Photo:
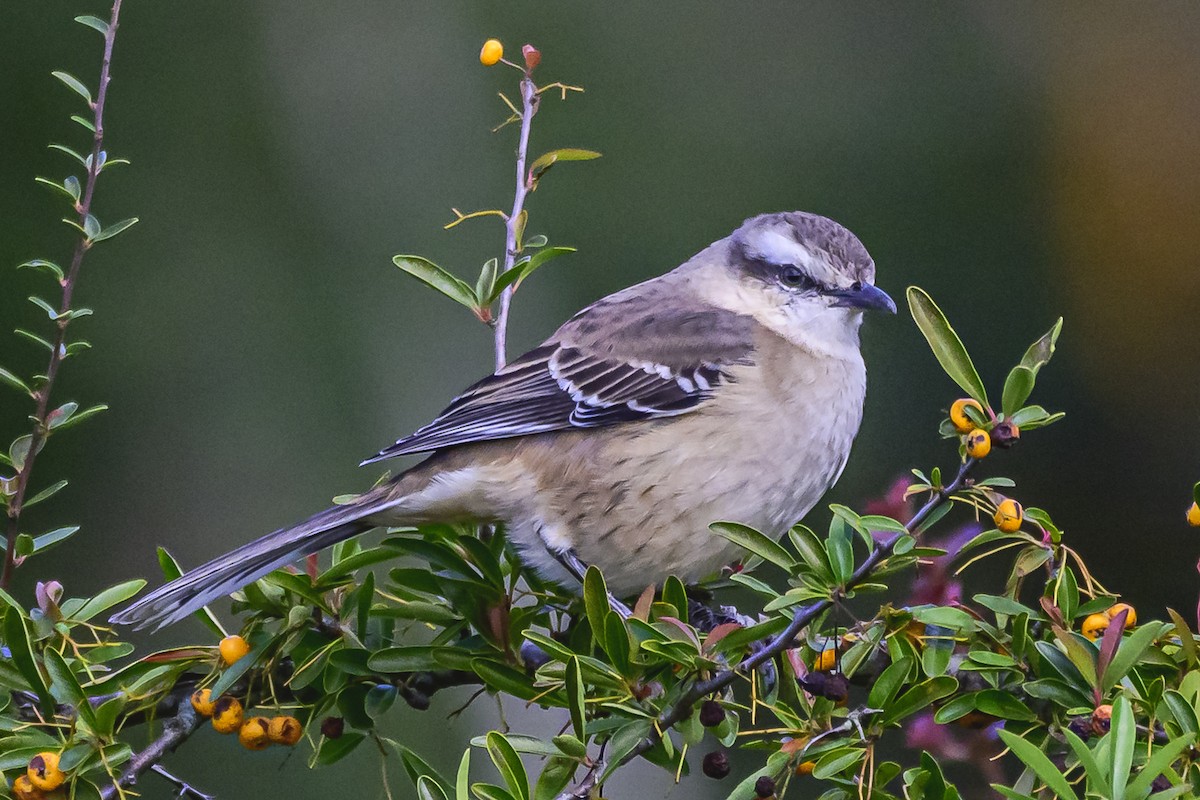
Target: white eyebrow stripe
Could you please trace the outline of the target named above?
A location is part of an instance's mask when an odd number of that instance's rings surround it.
[[[814,254],[794,239],[777,231],[771,230],[757,234],[748,243],[752,255],[773,264],[780,265],[794,265],[802,268],[815,280],[825,283],[831,283],[835,275],[826,259]]]

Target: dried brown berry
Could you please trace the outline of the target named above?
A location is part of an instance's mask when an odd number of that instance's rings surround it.
[[[334,739],[341,737],[344,731],[344,721],[343,717],[331,716],[324,719],[321,724],[320,729],[321,734],[327,738]]]
[[[776,785],[774,779],[768,776],[762,776],[756,781],[754,789],[758,798],[769,798],[774,796]]]

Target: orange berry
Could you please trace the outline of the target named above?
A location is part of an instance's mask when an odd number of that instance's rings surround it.
[[[966,439],[966,451],[969,456],[976,459],[981,459],[987,456],[991,449],[991,441],[989,433],[985,430],[981,429],[976,429],[967,434]]]
[[[226,665],[231,665],[246,655],[250,652],[250,647],[244,638],[238,635],[234,635],[222,639],[219,645],[219,652],[222,659]]]
[[[1194,502],[1189,508],[1186,515],[1187,522],[1194,527],[1200,527],[1200,506]]]
[[[1020,529],[1023,519],[1023,507],[1013,499],[1004,499],[998,506],[993,518],[996,526],[1001,532],[1012,533]]]
[[[962,433],[968,433],[978,427],[967,415],[965,409],[970,407],[978,411],[979,415],[984,416],[984,409],[979,402],[971,398],[961,398],[953,402],[950,411],[950,419],[955,429]]]
[[[1095,708],[1091,717],[1091,724],[1093,732],[1097,735],[1103,735],[1108,732],[1111,726],[1112,706],[1108,704],[1104,704]]]
[[[209,689],[197,689],[191,696],[191,704],[195,711],[202,716],[209,717],[213,716],[214,706],[214,702]]]
[[[267,719],[263,717],[253,717],[244,721],[238,732],[238,741],[244,748],[252,750],[261,750],[267,748],[271,743],[268,734],[269,724]]]
[[[238,731],[242,725],[244,717],[244,710],[242,704],[235,698],[228,696],[222,696],[214,704],[212,719],[213,728],[223,734],[231,734]]]
[[[26,774],[33,787],[40,791],[52,791],[60,786],[65,782],[66,776],[59,768],[59,753],[48,751],[35,755],[29,762]]]
[[[1110,622],[1109,617],[1103,614],[1092,614],[1087,617],[1082,624],[1081,629],[1082,634],[1087,638],[1094,641],[1102,635],[1108,627]]]
[[[44,796],[42,792],[35,788],[28,775],[22,774],[15,779],[11,788],[14,796],[18,800],[41,800]]]
[[[1129,628],[1136,626],[1137,622],[1136,612],[1131,605],[1124,603],[1116,603],[1104,612],[1106,617],[1111,620],[1123,611],[1127,611],[1125,626]]]
[[[836,667],[837,659],[837,653],[835,648],[829,648],[818,653],[811,668],[815,671],[831,671]]]
[[[503,47],[500,41],[496,39],[489,39],[484,43],[479,56],[481,64],[488,67],[493,66],[500,61],[503,56]]]
[[[795,774],[798,776],[802,776],[811,775],[816,765],[815,761],[809,760],[801,763],[796,767]]]
[[[303,727],[297,718],[289,716],[276,716],[269,721],[267,738],[272,742],[288,746],[293,746],[300,740],[303,734]]]

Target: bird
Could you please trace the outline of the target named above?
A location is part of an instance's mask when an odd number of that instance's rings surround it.
[[[245,544],[163,585],[112,617],[112,622],[160,629],[278,568],[373,528],[465,521],[502,522],[522,564],[547,580],[578,589],[588,564],[600,568],[611,594],[627,598],[673,575],[690,585],[741,558],[738,547],[709,528],[715,521],[740,522],[777,539],[806,515],[841,476],[862,420],[867,377],[858,335],[865,311],[897,312],[893,299],[875,285],[875,263],[858,237],[831,218],[795,211],[757,215],[669,272],[602,298],[574,315],[543,343],[464,390],[433,421],[363,461],[363,465],[420,452],[428,458],[353,499]]]

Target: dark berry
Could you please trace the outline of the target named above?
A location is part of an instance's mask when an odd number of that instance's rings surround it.
[[[702,725],[707,728],[715,727],[722,723],[725,719],[725,713],[723,708],[720,703],[715,700],[710,699],[705,701],[700,708],[699,719]]]
[[[336,739],[342,736],[344,729],[344,721],[343,717],[331,716],[324,719],[321,724],[320,729],[323,736],[330,739]]]
[[[762,776],[756,781],[754,789],[758,798],[769,798],[774,796],[776,785],[774,779],[768,776]]]
[[[723,750],[715,750],[705,755],[702,765],[702,770],[705,775],[714,779],[724,779],[729,773],[731,768],[727,753]]]

